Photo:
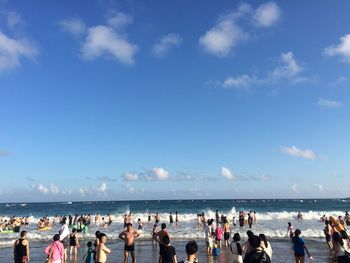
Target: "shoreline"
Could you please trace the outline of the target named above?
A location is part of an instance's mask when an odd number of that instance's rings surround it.
[[[291,246],[289,239],[280,239],[269,239],[273,250],[272,262],[277,263],[291,263],[295,262]],[[137,259],[137,262],[157,262],[158,258],[158,246],[153,247],[151,239],[145,240],[137,240],[135,244],[135,251]],[[197,255],[200,263],[212,263],[216,262],[221,263],[228,262],[232,262],[232,257],[229,249],[227,250],[223,247],[220,252],[220,255],[216,257],[212,256],[208,256],[206,252],[204,239],[196,240],[199,248]],[[307,245],[315,259],[315,262],[331,262],[328,250],[325,242],[321,242],[321,240],[305,239]],[[45,262],[46,257],[43,250],[51,241],[36,241],[30,240],[31,260],[30,262]],[[108,262],[122,262],[123,256],[124,243],[120,240],[112,239],[114,240],[109,239],[106,244],[112,251],[108,258]],[[171,244],[175,247],[178,261],[185,260],[185,246],[189,239],[173,239]],[[13,248],[11,247],[6,247],[0,248],[0,262],[11,262],[13,255]],[[86,243],[93,239],[80,239],[81,248],[78,251],[78,256],[77,261],[71,260],[66,262],[82,262],[82,257],[86,249]],[[246,240],[247,239],[243,239],[242,243]],[[305,261],[310,262],[307,258]]]

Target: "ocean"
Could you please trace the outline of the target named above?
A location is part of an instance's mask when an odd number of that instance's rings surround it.
[[[255,211],[257,216],[257,223],[253,225],[252,231],[257,234],[264,233],[278,248],[277,254],[284,255],[280,248],[284,246],[290,251],[287,235],[287,223],[291,222],[294,228],[300,228],[304,238],[317,249],[318,253],[323,255],[323,261],[317,262],[327,262],[327,253],[323,231],[324,223],[320,222],[322,215],[331,216],[345,215],[345,211],[350,210],[350,199],[251,199],[247,200],[181,200],[123,201],[87,202],[24,203],[0,203],[0,217],[23,216],[30,216],[31,223],[28,230],[31,243],[41,244],[48,243],[59,228],[59,224],[48,231],[36,231],[36,222],[45,215],[52,217],[59,215],[89,214],[94,215],[98,213],[103,216],[111,213],[113,222],[109,228],[90,226],[89,232],[80,237],[85,240],[93,240],[94,232],[98,229],[105,232],[111,242],[117,242],[118,236],[123,229],[123,218],[125,213],[133,212],[133,223],[136,228],[138,217],[146,224],[139,241],[147,247],[147,242],[151,242],[151,230],[154,223],[154,213],[159,213],[162,223],[169,223],[169,213],[179,212],[179,225],[170,225],[168,229],[175,242],[184,242],[191,239],[203,242],[204,236],[202,229],[197,227],[197,213],[205,212],[206,218],[215,218],[215,210],[217,209],[231,221],[234,215],[238,220],[238,211]],[[0,234],[0,262],[12,252],[8,249],[19,235],[15,234]],[[239,232],[245,239],[248,228],[234,227],[233,232]],[[303,215],[303,220],[297,220],[297,214],[300,210]],[[148,213],[152,214],[152,222],[147,224]]]

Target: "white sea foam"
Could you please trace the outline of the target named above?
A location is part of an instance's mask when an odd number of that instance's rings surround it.
[[[291,222],[295,229],[298,228],[302,230],[302,236],[309,238],[324,238],[323,230],[324,225],[319,219],[324,215],[328,216],[332,215],[334,216],[343,215],[344,211],[313,211],[303,212],[303,221],[297,220],[297,211],[290,212],[284,211],[281,212],[271,212],[257,213],[257,223],[253,225],[252,231],[256,233],[263,233],[270,238],[286,238],[287,234],[287,223]],[[179,218],[180,222],[178,226],[170,225],[168,229],[172,237],[178,239],[204,239],[203,227],[197,228],[197,214],[193,213],[186,213],[184,214],[179,214]],[[111,214],[113,223],[109,228],[97,227],[92,220],[88,234],[81,234],[82,238],[93,239],[95,230],[99,230],[106,233],[110,239],[117,239],[119,232],[123,230],[123,226],[124,214],[129,212],[130,208],[126,206],[125,213],[117,213]],[[51,240],[54,234],[58,232],[60,225],[53,226],[49,231],[38,231],[35,226],[40,218],[31,216],[30,219],[31,224],[29,230],[29,239],[34,240]],[[140,218],[145,224],[141,237],[143,239],[151,239],[151,232],[154,222],[154,214],[152,214],[152,221],[147,224],[148,210],[143,213],[134,213],[132,221],[136,229],[137,225],[137,219]],[[12,245],[15,239],[19,237],[17,232],[12,234],[0,234],[0,247]],[[233,206],[231,210],[223,212],[231,222],[234,215],[238,220],[238,213]],[[215,211],[207,208],[204,212],[207,218],[215,218]],[[242,228],[234,227],[232,232],[239,232],[243,237],[248,229],[247,227]],[[169,213],[160,213],[161,222],[169,223]],[[52,215],[49,219],[55,219]],[[106,214],[102,216],[107,218]]]

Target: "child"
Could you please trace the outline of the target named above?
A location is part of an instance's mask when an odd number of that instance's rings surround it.
[[[107,240],[107,236],[103,233],[100,233],[99,236],[99,243],[96,250],[96,262],[102,263],[106,263],[107,261],[107,255],[110,254],[111,250],[105,245]]]
[[[87,244],[88,249],[84,256],[83,257],[84,263],[94,263],[94,256],[95,252],[93,248],[92,247],[92,242],[89,241]]]
[[[216,230],[215,231],[216,243],[219,249],[220,247],[221,249],[221,242],[223,234],[223,230],[220,225],[221,224],[217,224]]]
[[[219,256],[220,252],[220,249],[217,244],[214,244],[214,247],[212,252],[213,256]]]

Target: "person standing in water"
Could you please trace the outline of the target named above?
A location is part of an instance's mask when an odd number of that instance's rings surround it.
[[[306,246],[305,241],[300,237],[301,231],[298,229],[296,229],[294,233],[294,235],[292,239],[294,255],[295,257],[295,262],[298,263],[304,263],[305,254],[305,250],[311,260],[313,260],[313,259],[309,251]]]
[[[29,262],[30,258],[29,249],[29,242],[27,238],[27,231],[21,231],[20,236],[20,238],[15,241],[14,248],[14,262],[17,263],[25,263]]]
[[[291,223],[292,222],[288,222],[287,235],[288,237],[288,234],[291,240],[294,235],[294,232],[293,227]]]
[[[175,220],[177,226],[179,222],[179,215],[177,211],[175,213]]]
[[[230,244],[229,243],[230,236],[232,229],[226,218],[224,220],[224,227],[223,225],[224,235],[225,247],[228,248]]]
[[[169,223],[172,224],[174,223],[174,221],[173,217],[172,212],[170,212],[169,217]]]
[[[73,227],[72,232],[69,237],[70,254],[71,261],[74,253],[74,257],[77,258],[77,250],[79,246],[78,234],[76,228],[74,228]]]
[[[121,234],[120,232],[119,238],[121,239],[125,242],[124,251],[124,263],[127,263],[128,261],[128,256],[130,252],[132,259],[132,263],[136,263],[135,248],[135,239],[139,236],[137,232],[132,228],[132,224],[128,222],[127,226],[127,230],[124,230]]]
[[[96,263],[106,263],[107,261],[107,255],[111,253],[111,250],[105,245],[107,241],[107,237],[104,233],[100,233],[99,236],[99,243],[96,249]]]
[[[159,261],[160,263],[162,259],[162,255],[165,244],[164,245],[163,239],[165,236],[169,236],[170,239],[169,233],[167,232],[166,225],[167,224],[163,223],[161,225],[161,230],[156,233],[153,237],[153,239],[157,241],[159,244]]]

